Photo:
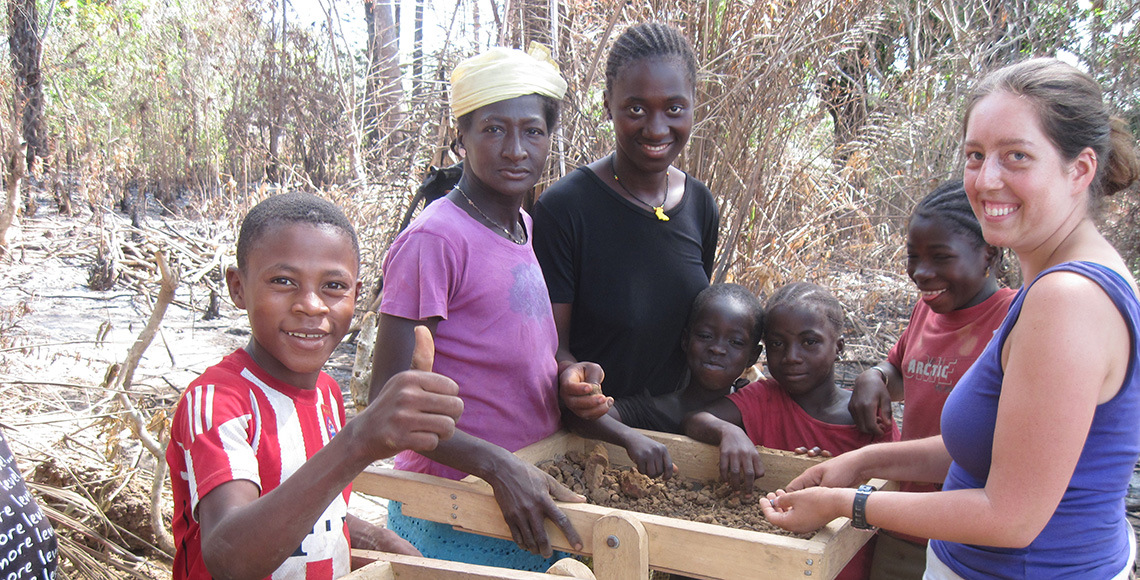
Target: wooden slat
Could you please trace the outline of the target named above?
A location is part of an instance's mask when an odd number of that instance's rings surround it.
[[[411,580],[568,580],[563,576],[556,576],[543,573],[522,571],[394,554],[361,550],[352,550],[352,556],[355,563],[367,560],[374,562],[358,569],[343,578],[346,580],[388,580],[392,579]]]
[[[384,561],[377,561],[357,569],[342,579],[344,580],[394,580],[395,578],[391,563]]]
[[[646,529],[633,514],[619,510],[614,510],[595,521],[593,528],[594,561],[597,572],[598,580],[648,580],[650,554]]]
[[[806,577],[832,579],[869,538],[870,534],[851,528],[848,518],[837,518],[808,540],[640,513],[627,512],[645,527],[651,568],[699,578],[781,579]],[[356,491],[401,501],[406,515],[448,524],[463,530],[507,539],[511,536],[489,486],[475,477],[459,482],[432,476],[372,467],[360,475],[353,484]],[[715,448],[678,435],[643,432],[667,445],[684,478],[717,479],[719,454]],[[584,541],[582,553],[595,555],[600,547],[594,545],[593,531],[598,519],[614,510],[590,504],[558,503]],[[517,452],[528,463],[552,458],[571,450],[588,451],[596,443],[562,432]],[[821,461],[762,448],[768,477],[779,488],[807,468]],[[560,530],[547,520],[546,529],[556,549],[573,552]],[[629,464],[624,449],[610,448],[610,459],[616,465]]]

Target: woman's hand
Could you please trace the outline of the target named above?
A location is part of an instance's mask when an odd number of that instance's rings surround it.
[[[818,529],[838,517],[843,517],[851,512],[844,510],[844,506],[852,506],[854,499],[854,490],[844,489],[812,488],[790,493],[780,489],[761,499],[760,506],[763,514],[771,523],[787,530],[799,533],[810,532]],[[845,504],[843,498],[848,498]]]
[[[578,362],[570,363],[564,362],[559,364],[559,394],[562,405],[579,417],[590,420],[596,419],[604,415],[613,405],[614,401],[612,397],[605,396],[602,391],[601,384],[604,378],[604,372],[600,365],[590,362]]]
[[[863,372],[856,378],[848,408],[857,428],[862,432],[876,436],[881,436],[890,430],[890,425],[885,422],[893,420],[891,408],[891,397],[885,377],[885,372],[876,367]]]
[[[765,468],[761,460],[760,455],[755,446],[742,429],[731,425],[721,436],[719,448],[720,452],[719,464],[721,479],[737,490],[749,495],[753,492],[753,486],[755,479],[764,475]]]
[[[667,446],[651,439],[637,432],[633,432],[633,436],[622,444],[639,472],[652,478],[662,477],[666,480],[670,479],[676,470],[676,466],[672,462]]]
[[[579,503],[585,502],[586,498],[573,492],[539,469],[520,460],[516,457],[499,466],[488,479],[494,491],[494,495],[515,542],[520,548],[548,558],[554,553],[544,527],[544,520],[549,519],[562,530],[574,550],[582,550],[581,538],[567,516],[555,505],[554,500]]]

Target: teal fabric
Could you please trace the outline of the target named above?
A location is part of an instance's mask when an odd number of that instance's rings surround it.
[[[544,558],[521,549],[512,541],[459,531],[448,525],[403,515],[401,502],[389,501],[387,527],[414,545],[425,557],[466,563],[527,571],[544,572],[560,559],[574,556],[567,553],[555,551],[551,558]]]

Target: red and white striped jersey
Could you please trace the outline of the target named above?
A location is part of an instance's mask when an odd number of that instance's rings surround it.
[[[177,550],[173,573],[174,580],[210,578],[202,559],[200,529],[195,515],[199,500],[227,481],[248,480],[259,486],[262,496],[278,486],[339,432],[345,421],[344,403],[337,383],[322,371],[315,389],[301,389],[275,380],[252,360],[246,351],[239,348],[193,381],[183,394],[174,417],[166,459],[170,468],[175,506],[173,529]],[[333,579],[349,573],[349,542],[346,515],[351,485],[326,509],[307,537],[273,574],[271,579]]]

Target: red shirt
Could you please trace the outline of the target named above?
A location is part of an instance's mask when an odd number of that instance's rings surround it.
[[[942,315],[932,311],[922,299],[915,305],[908,325],[888,355],[888,362],[900,370],[903,377],[904,399],[902,440],[920,439],[940,434],[940,420],[945,401],[961,377],[980,355],[1007,314],[1009,306],[1016,295],[1015,289],[1001,288],[982,303]],[[900,491],[922,492],[937,490],[942,486],[930,483],[900,482]],[[896,536],[915,543],[925,543],[927,539],[891,532]]]
[[[793,451],[798,447],[817,447],[837,455],[874,443],[900,440],[900,434],[897,426],[892,422],[892,430],[879,437],[863,433],[854,425],[839,425],[823,422],[809,415],[772,379],[763,379],[727,396],[740,410],[745,431],[753,443],[775,449]],[[837,576],[837,580],[862,580],[869,576],[874,538],[860,550]]]
[[[201,498],[223,483],[243,478],[259,486],[262,496],[277,487],[340,431],[345,421],[343,399],[335,380],[321,372],[315,389],[300,389],[273,379],[251,359],[246,351],[239,349],[195,379],[184,393],[175,412],[166,459],[170,468],[175,509],[173,531],[177,551],[173,567],[173,579],[210,579],[202,558],[200,530],[195,511]],[[272,574],[271,579],[334,579],[349,573],[349,539],[346,519],[350,485],[325,511],[295,552]]]
[[[1000,289],[978,305],[944,314],[935,313],[922,300],[916,304],[908,325],[888,355],[888,362],[901,371],[904,389],[903,440],[920,439],[940,434],[940,420],[943,406],[947,397],[964,373],[980,355],[1005,317],[1016,292],[1011,289]]]
[[[896,425],[891,432],[878,437],[860,432],[855,425],[839,425],[823,422],[809,415],[772,379],[761,379],[728,396],[741,412],[745,432],[755,444],[772,448],[792,451],[798,447],[817,447],[837,455],[874,443],[898,440],[900,434]]]

